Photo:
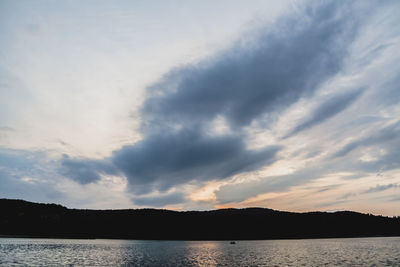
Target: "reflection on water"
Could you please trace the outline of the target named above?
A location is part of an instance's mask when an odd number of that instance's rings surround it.
[[[386,238],[332,239],[304,240],[277,240],[255,241],[239,241],[234,245],[229,244],[229,241],[171,241],[85,240],[47,239],[28,239],[0,238],[0,266],[13,266],[55,265],[74,266],[210,266],[320,266],[324,265],[333,266],[400,266],[400,237]]]

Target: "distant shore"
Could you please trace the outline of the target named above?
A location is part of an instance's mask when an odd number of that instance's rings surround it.
[[[101,239],[156,240],[254,240],[289,239],[343,238],[400,236],[400,217],[392,217],[378,216],[348,211],[343,211],[331,213],[325,212],[313,212],[303,213],[285,212],[262,208],[226,209],[207,211],[187,211],[183,212],[153,209],[112,210],[91,210],[69,209],[60,205],[34,203],[21,200],[0,199],[0,238],[56,238]]]

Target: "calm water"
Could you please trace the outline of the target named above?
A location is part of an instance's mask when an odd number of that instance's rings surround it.
[[[0,266],[61,266],[166,266],[325,266],[400,266],[400,237],[386,238],[331,239],[305,240],[279,240],[257,241],[238,241],[236,245],[231,245],[226,241],[149,241],[107,240],[74,240],[52,239],[28,239],[0,238]]]

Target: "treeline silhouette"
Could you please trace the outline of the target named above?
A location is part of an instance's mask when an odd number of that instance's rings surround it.
[[[179,240],[236,240],[269,239],[316,238],[381,236],[400,236],[400,218],[379,216],[348,211],[343,211],[331,213],[325,212],[311,212],[303,213],[285,212],[262,208],[226,209],[207,211],[186,211],[182,212],[157,209],[100,210],[69,209],[60,205],[34,203],[21,200],[0,199],[0,236],[41,237],[66,238],[107,238],[130,239]]]

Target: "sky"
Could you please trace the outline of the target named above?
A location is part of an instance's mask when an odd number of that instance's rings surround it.
[[[0,197],[59,204],[72,208],[118,209],[123,208],[162,208],[178,210],[207,210],[221,208],[263,207],[296,212],[349,210],[391,216],[400,216],[400,19],[400,1],[254,1],[234,0],[202,1],[46,1],[2,0],[0,4]]]

